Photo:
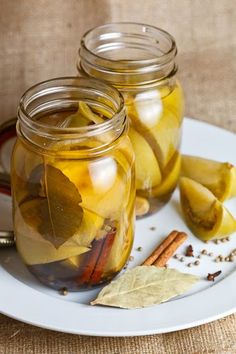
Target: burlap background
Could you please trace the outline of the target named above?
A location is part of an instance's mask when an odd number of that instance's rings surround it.
[[[94,0],[0,0],[0,121],[5,120],[15,115],[17,103],[24,90],[34,83],[48,78],[75,73],[75,60],[81,34],[90,27],[110,21],[132,21],[148,23],[161,27],[172,33],[177,40],[179,51],[180,78],[185,89],[186,103],[186,115],[220,125],[230,130],[236,131],[236,102],[235,98],[236,84],[236,1],[229,0]],[[170,334],[133,338],[106,338],[84,337],[53,332],[26,325],[0,315],[0,354],[40,353],[76,353],[127,354],[134,353],[147,354],[156,353],[160,354],[191,353],[236,353],[236,315],[219,321],[192,329]]]

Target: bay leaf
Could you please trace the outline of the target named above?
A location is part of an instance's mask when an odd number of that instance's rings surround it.
[[[40,214],[40,205],[46,201],[44,200],[35,199],[24,203],[19,209],[17,207],[14,213],[15,225],[16,243],[17,249],[26,264],[30,265],[43,264],[64,260],[73,257],[79,258],[78,256],[90,250],[91,249],[82,245],[80,247],[76,244],[71,244],[70,239],[57,248],[50,242],[43,237],[37,230],[37,225],[41,223]]]
[[[127,270],[124,274],[103,288],[96,299],[90,303],[95,306],[96,304],[130,309],[141,308],[159,304],[168,300],[187,291],[197,282],[198,278],[196,276],[180,272],[174,269],[159,268],[154,266],[138,266],[130,270]]]
[[[45,174],[46,200],[47,203],[41,203],[41,208],[42,222],[39,228],[39,232],[48,240],[53,243],[55,247],[59,247],[61,245],[78,231],[83,217],[83,210],[80,204],[82,200],[79,191],[71,181],[58,169],[46,163],[45,168]]]

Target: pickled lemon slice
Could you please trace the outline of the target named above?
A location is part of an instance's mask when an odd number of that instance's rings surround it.
[[[150,130],[157,143],[160,148],[161,154],[160,152],[159,160],[160,164],[165,168],[174,154],[179,147],[180,142],[181,134],[178,118],[170,111],[165,106],[164,108],[163,114],[157,125]]]
[[[209,240],[213,238],[221,238],[227,236],[236,231],[236,222],[234,218],[230,213],[214,195],[212,192],[202,185],[195,181],[185,177],[180,178],[180,200],[184,216],[189,227],[196,236],[202,240]]]
[[[83,216],[81,224],[78,230],[71,238],[67,240],[67,245],[71,245],[84,246],[89,247],[91,243],[94,239],[98,233],[98,232],[102,227],[104,223],[104,218],[84,208],[83,211]]]
[[[82,254],[90,250],[91,249],[83,246],[77,247],[79,246],[68,246],[65,244],[58,249],[55,248],[50,242],[45,240],[41,237],[37,242],[31,236],[35,231],[31,230],[30,232],[28,228],[26,228],[28,233],[23,233],[17,232],[17,236],[16,241],[17,249],[20,255],[24,261],[27,265],[44,264],[59,261]]]
[[[45,239],[43,234],[40,234],[41,224],[49,222],[43,218],[47,215],[41,215],[38,211],[42,203],[42,199],[36,199],[25,202],[20,209],[16,211],[15,218],[17,247],[26,264],[41,264],[53,262],[76,256],[88,251],[92,241],[96,236],[103,225],[104,219],[98,215],[84,208],[82,221],[74,235],[66,240],[60,247],[56,247],[49,241]]]
[[[183,155],[182,159],[182,163],[181,174],[186,177],[188,177],[200,183],[206,187],[221,201],[228,199],[236,195],[236,168],[228,162],[224,163],[219,162],[199,157],[191,156],[187,155]]]
[[[81,195],[82,199],[82,203],[81,206],[105,218],[114,217],[125,205],[124,203],[129,196],[130,184],[130,180],[133,178],[130,173],[132,164],[134,159],[131,144],[129,139],[120,138],[116,143],[117,145],[110,155],[92,160],[86,159],[82,159],[78,160],[78,151],[57,151],[55,148],[55,156],[46,158],[45,162],[59,169],[75,186]],[[91,145],[94,141],[90,141]],[[64,150],[63,146],[60,147]]]
[[[171,193],[175,188],[177,184],[179,178],[181,166],[181,155],[177,153],[175,158],[174,156],[174,158],[172,166],[168,169],[168,165],[167,168],[166,175],[163,179],[162,183],[154,188],[153,189],[151,195],[157,197],[163,196],[167,194],[167,193]]]
[[[158,90],[152,90],[143,92],[137,94],[133,101],[134,107],[135,110],[141,123],[145,125],[146,127],[150,128],[156,125],[158,122],[162,114],[163,110],[163,106],[161,98],[160,91]]]
[[[163,87],[163,89],[161,89],[161,93],[163,97],[163,104],[165,108],[169,108],[167,109],[172,112],[178,120],[180,125],[181,124],[183,117],[183,110],[184,106],[183,93],[180,85],[177,80],[177,83],[174,89],[170,92],[165,92],[167,87]]]
[[[127,228],[125,223],[120,220],[119,225],[118,231],[115,239],[106,265],[104,271],[104,277],[110,273],[114,273],[119,272],[124,265],[130,253],[133,243],[133,236],[134,232],[133,227],[131,222]],[[124,238],[125,236],[125,240],[124,242]]]
[[[82,114],[89,120],[96,124],[99,124],[104,122],[104,119],[99,116],[100,115],[95,114],[85,102],[80,101],[79,104],[79,109]]]
[[[67,117],[61,122],[60,127],[84,127],[90,125],[91,122],[98,124],[103,123],[104,121],[101,117],[95,114],[85,102],[81,101],[79,101],[79,106],[77,111]]]
[[[123,207],[126,208],[127,214],[128,219],[130,214],[133,210],[133,206],[136,192],[135,186],[134,169],[134,156],[131,143],[129,137],[123,139],[118,149],[113,151],[113,155],[119,167],[120,173],[126,185],[126,189],[123,202]]]
[[[154,154],[150,146],[147,142],[144,137],[131,127],[130,126],[129,135],[132,143],[136,158],[135,160],[136,178],[136,189],[148,189],[158,184],[160,184],[161,180],[161,174],[159,166]]]
[[[76,187],[81,195],[82,199],[81,206],[105,218],[113,217],[122,207],[126,191],[126,184],[122,174],[119,172],[119,168],[115,160],[111,157],[106,157],[108,158],[98,159],[90,162],[88,161],[73,161],[64,160],[55,162],[54,166],[60,170]]]
[[[43,238],[43,237],[37,230],[36,225],[41,221],[38,219],[32,220],[31,224],[25,222],[19,209],[15,211],[16,239],[16,243],[17,249],[26,264],[31,265],[38,264],[42,264],[49,263],[62,260],[70,257],[77,256],[90,250],[88,247],[75,245],[77,244],[75,242],[72,246],[68,239],[61,247],[57,248],[49,241]],[[29,205],[30,208],[33,207]]]
[[[180,127],[181,120],[180,115],[182,111],[182,107],[179,111],[175,111],[176,103],[172,106],[173,101],[170,96],[175,95],[176,88],[168,96],[162,99],[161,98],[159,90],[156,91],[156,98],[153,91],[150,91],[150,98],[143,96],[142,98],[139,93],[139,97],[132,100],[130,97],[127,102],[127,109],[128,115],[133,123],[137,132],[148,142],[153,151],[162,171],[171,159],[175,152],[179,146],[181,134]],[[140,99],[143,98],[143,103]],[[176,95],[180,97],[180,94]]]

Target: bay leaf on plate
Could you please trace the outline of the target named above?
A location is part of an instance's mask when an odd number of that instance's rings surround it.
[[[48,240],[53,243],[55,247],[58,247],[75,234],[79,230],[83,215],[83,210],[80,204],[82,200],[79,191],[71,181],[58,169],[46,163],[45,168],[45,185],[47,198],[45,198],[46,202],[41,203],[41,208],[42,222],[39,228],[39,232]]]
[[[174,269],[159,268],[154,266],[138,266],[130,270],[127,270],[124,274],[103,288],[96,299],[90,303],[95,306],[96,304],[131,309],[146,307],[162,303],[178,295],[182,294],[188,290],[197,282],[198,278],[196,276],[180,272]]]

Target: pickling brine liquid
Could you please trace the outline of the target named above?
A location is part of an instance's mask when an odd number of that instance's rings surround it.
[[[57,289],[64,287],[73,291],[98,285],[109,280],[122,269],[130,253],[133,241],[134,209],[135,190],[134,181],[134,159],[132,147],[129,139],[126,135],[122,135],[110,144],[112,132],[106,132],[100,136],[58,141],[47,143],[47,150],[43,149],[44,144],[40,136],[34,138],[34,144],[29,143],[20,133],[14,149],[12,161],[12,180],[14,204],[14,223],[16,238],[17,250],[30,271],[43,283]],[[80,103],[78,110],[65,110],[36,117],[38,121],[51,127],[86,127],[104,122],[107,118],[100,112],[94,110],[88,104]],[[101,144],[107,148],[100,151]]]
[[[136,181],[137,196],[136,203],[137,216],[143,216],[151,214],[161,208],[170,198],[177,184],[180,172],[181,158],[179,150],[181,138],[181,129],[183,113],[183,97],[181,88],[177,82],[171,87],[155,88],[137,93],[124,94],[125,102],[130,123],[129,135],[135,153]]]

